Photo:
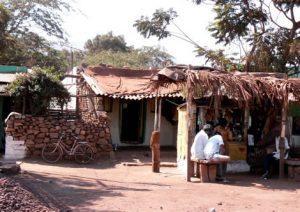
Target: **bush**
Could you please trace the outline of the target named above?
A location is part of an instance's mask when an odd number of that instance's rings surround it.
[[[52,68],[44,69],[38,67],[34,67],[31,73],[22,74],[18,75],[14,81],[8,86],[8,91],[10,95],[14,97],[14,104],[15,110],[24,114],[28,113],[34,115],[41,115],[46,113],[50,105],[50,101],[62,108],[70,99],[70,95],[67,90],[59,80],[59,76],[55,74]]]

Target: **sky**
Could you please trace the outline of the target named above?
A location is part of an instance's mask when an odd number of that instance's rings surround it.
[[[177,12],[178,16],[174,22],[188,35],[201,46],[209,46],[214,49],[215,41],[210,35],[207,29],[209,23],[213,21],[213,13],[210,5],[204,5],[198,6],[190,0],[75,0],[73,7],[80,10],[82,12],[69,14],[63,17],[64,27],[69,36],[69,41],[72,46],[76,48],[83,49],[84,44],[88,39],[92,39],[98,34],[102,35],[111,31],[116,35],[123,35],[128,46],[133,46],[137,48],[144,46],[160,46],[175,58],[175,62],[179,64],[204,65],[204,60],[194,55],[196,55],[194,46],[186,42],[174,37],[170,37],[160,41],[156,38],[146,39],[136,31],[133,25],[142,15],[151,17],[155,10],[162,8],[166,10],[172,8]],[[172,26],[171,31],[180,32]]]

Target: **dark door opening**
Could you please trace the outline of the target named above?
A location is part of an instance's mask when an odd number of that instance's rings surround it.
[[[120,105],[121,106],[120,111],[120,124],[121,134],[120,138],[122,143],[135,144],[139,144],[143,142],[142,140],[143,118],[143,101],[129,100],[127,101],[122,101]]]

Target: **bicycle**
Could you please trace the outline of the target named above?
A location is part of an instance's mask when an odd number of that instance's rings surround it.
[[[64,154],[71,156],[75,155],[75,161],[79,163],[89,163],[93,158],[94,153],[93,149],[88,142],[82,141],[77,137],[73,135],[74,141],[71,148],[66,144],[62,141],[66,138],[66,134],[62,132],[58,140],[52,143],[48,143],[43,147],[42,152],[42,156],[43,160],[50,163],[54,163],[60,160]]]

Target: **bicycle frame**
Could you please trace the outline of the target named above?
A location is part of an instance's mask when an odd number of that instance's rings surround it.
[[[76,146],[80,141],[81,140],[77,137],[73,135],[72,136],[74,139],[74,141],[71,148],[69,147],[68,146],[68,145],[63,142],[63,138],[67,137],[66,136],[63,132],[60,137],[57,145],[63,150],[63,152],[67,154],[68,155],[74,155],[74,151]]]

